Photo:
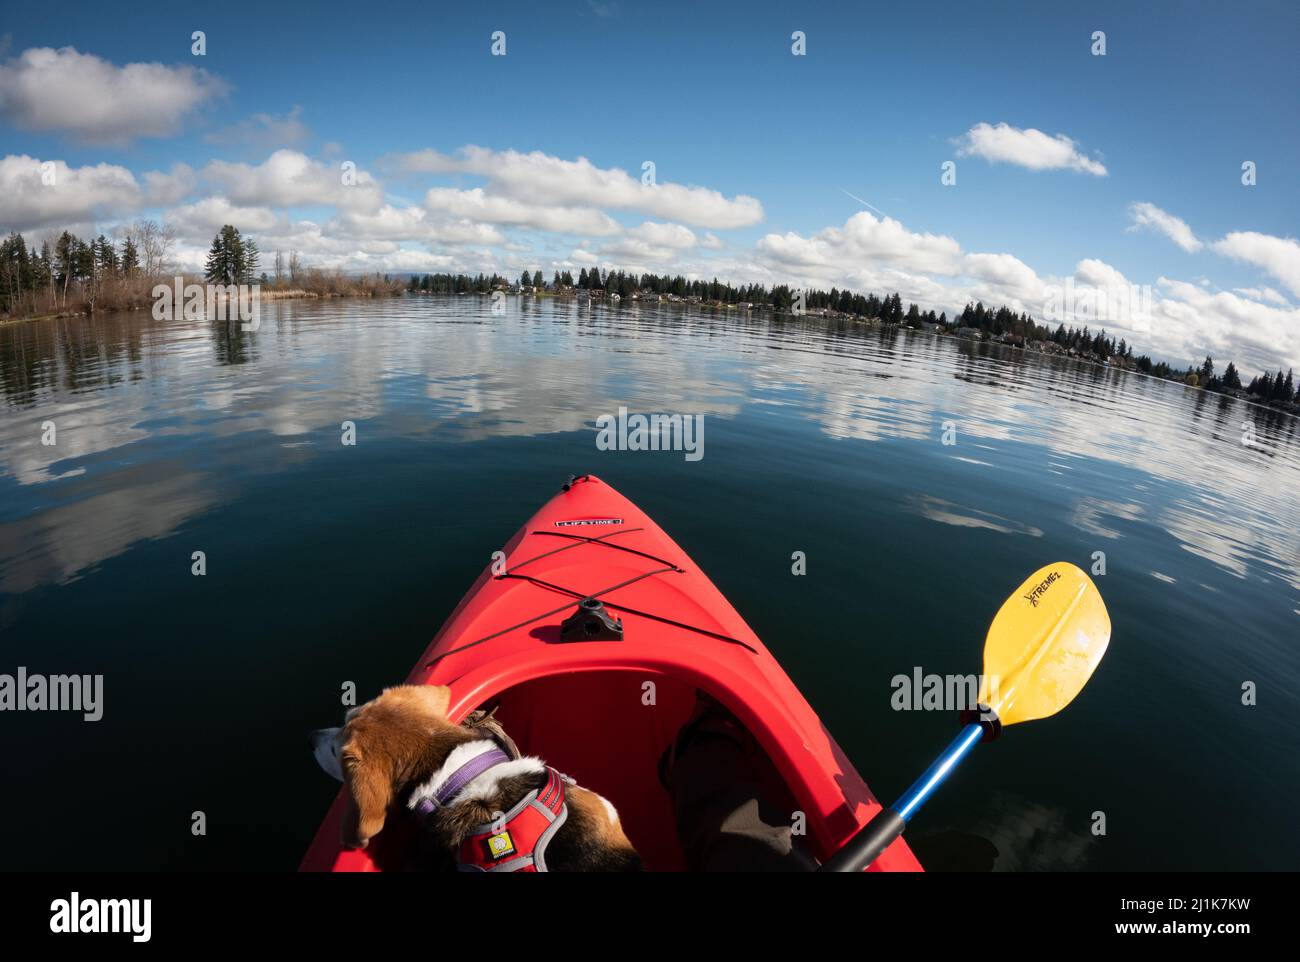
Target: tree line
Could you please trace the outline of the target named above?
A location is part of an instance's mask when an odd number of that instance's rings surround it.
[[[64,230],[55,239],[42,241],[40,248],[28,244],[21,233],[11,233],[0,245],[0,309],[12,316],[139,306],[135,302],[146,296],[153,280],[165,273],[175,234],[151,220],[140,220],[122,229],[114,240],[102,234],[87,240]]]
[[[950,332],[968,328],[997,339],[1006,336],[1056,345],[1060,350],[1132,368],[1155,377],[1183,382],[1219,393],[1245,393],[1264,403],[1300,404],[1300,395],[1291,373],[1262,374],[1244,390],[1237,367],[1230,361],[1222,375],[1215,375],[1213,358],[1208,357],[1199,368],[1190,366],[1183,371],[1145,354],[1135,357],[1132,345],[1103,331],[1059,325],[1053,329],[1007,307],[987,308],[981,303],[969,304],[950,320],[945,312],[923,311],[913,302],[904,310],[900,294],[862,294],[833,287],[829,290],[802,290],[804,310],[829,311],[888,324],[940,327]],[[734,285],[719,281],[689,280],[681,275],[672,276],[599,269],[581,268],[576,279],[570,271],[555,271],[548,286],[540,270],[524,271],[516,282],[520,287],[563,292],[570,290],[598,290],[626,298],[636,294],[671,295],[725,305],[750,304],[784,312],[791,309],[799,292],[786,285]],[[474,275],[443,273],[411,276],[406,288],[413,292],[448,294],[489,293],[512,283],[496,273]]]
[[[260,268],[260,250],[255,238],[242,234],[234,225],[224,225],[214,236],[205,263],[205,279],[212,285],[258,284],[264,289],[262,296],[275,291],[274,296],[308,296],[331,297],[372,296],[399,296],[403,290],[403,284],[389,275],[372,274],[346,275],[339,269],[324,270],[312,267],[303,268],[297,250],[290,250],[287,256],[278,249],[274,255],[272,276]]]
[[[952,319],[912,303],[904,310],[900,295],[859,294],[844,288],[796,290],[786,285],[744,285],[619,270],[605,271],[581,268],[576,279],[570,271],[554,271],[549,287],[551,291],[584,290],[629,296],[648,293],[727,305],[750,304],[788,312],[802,294],[804,311],[829,311],[888,324],[940,327],[951,332],[967,327],[995,337],[1009,336],[1058,345],[1063,350],[1105,361],[1116,359],[1149,375],[1188,383],[1215,392],[1243,394],[1265,404],[1300,404],[1300,393],[1292,371],[1263,372],[1244,387],[1234,362],[1218,376],[1210,356],[1199,366],[1181,370],[1143,354],[1137,358],[1125,340],[1061,324],[1053,330],[1008,307],[988,308],[981,303],[969,304]],[[125,227],[112,240],[102,233],[87,241],[65,230],[56,239],[43,241],[39,250],[15,232],[0,242],[0,310],[10,317],[57,312],[88,312],[146,306],[154,282],[168,272],[175,236],[171,229],[145,218]],[[226,224],[215,234],[205,262],[205,278],[215,284],[269,283],[255,239]],[[337,271],[302,270],[296,251],[288,253],[288,281],[305,291],[326,296],[399,294],[402,285],[387,275],[353,279]],[[473,275],[443,273],[410,276],[407,291],[444,294],[488,293],[511,283],[495,273]],[[548,288],[541,270],[524,271],[517,282],[521,287]],[[280,251],[275,252],[275,287],[282,284],[286,262]]]

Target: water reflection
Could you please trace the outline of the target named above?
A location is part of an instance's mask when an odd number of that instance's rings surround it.
[[[1094,838],[1062,809],[1038,803],[1009,792],[996,791],[986,805],[990,813],[979,821],[974,830],[975,835],[986,839],[997,852],[993,871],[1046,871],[1079,870],[1087,867],[1092,850],[1100,843]]]
[[[350,419],[373,437],[468,442],[592,430],[595,418],[624,404],[632,410],[701,413],[778,433],[814,429],[838,442],[911,442],[918,458],[972,490],[1054,490],[1068,525],[1112,543],[1154,524],[1188,552],[1241,579],[1255,573],[1300,589],[1295,531],[1300,528],[1300,455],[1294,418],[1172,384],[993,346],[845,323],[770,319],[646,305],[613,309],[569,302],[515,300],[504,317],[491,317],[488,301],[474,298],[269,303],[257,332],[223,322],[159,322],[145,312],[0,326],[0,391],[6,411],[0,430],[1,517],[10,525],[0,550],[6,592],[67,578],[137,540],[156,537],[215,502],[200,491],[200,462],[210,471],[245,457],[272,471],[277,463],[258,437],[307,457],[337,446],[340,423]],[[959,491],[926,490],[910,503],[915,514],[931,522],[1041,538],[1043,531],[983,496],[975,505]],[[55,447],[40,444],[41,425],[51,419],[58,427]],[[944,421],[956,424],[957,445],[938,443]],[[140,465],[155,465],[168,481],[140,477]]]

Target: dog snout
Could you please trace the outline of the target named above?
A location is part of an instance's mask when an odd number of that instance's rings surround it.
[[[308,735],[312,753],[320,767],[327,773],[339,781],[343,781],[344,775],[341,767],[339,737],[341,729],[337,728],[327,728],[313,731]]]

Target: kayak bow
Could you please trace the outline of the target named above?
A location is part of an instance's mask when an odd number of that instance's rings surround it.
[[[599,478],[587,476],[571,480],[518,531],[504,549],[505,565],[485,570],[447,620],[406,681],[450,687],[449,719],[459,723],[474,709],[498,706],[496,716],[524,753],[537,755],[612,801],[648,869],[684,869],[671,801],[658,779],[657,761],[695,707],[697,689],[725,705],[748,729],[772,762],[779,782],[763,789],[770,802],[805,816],[807,848],[820,860],[830,856],[882,808],[797,688],[747,624],[687,555],[641,510]],[[402,820],[395,820],[363,851],[342,850],[338,841],[343,795],[339,794],[301,863],[304,870],[371,871],[400,865]],[[873,870],[921,870],[905,841],[898,839],[875,861]],[[602,603],[578,608],[584,598]]]

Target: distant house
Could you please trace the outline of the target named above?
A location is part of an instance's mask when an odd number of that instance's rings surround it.
[[[982,340],[984,335],[982,331],[978,329],[970,327],[959,327],[955,333],[960,337],[978,340]]]

